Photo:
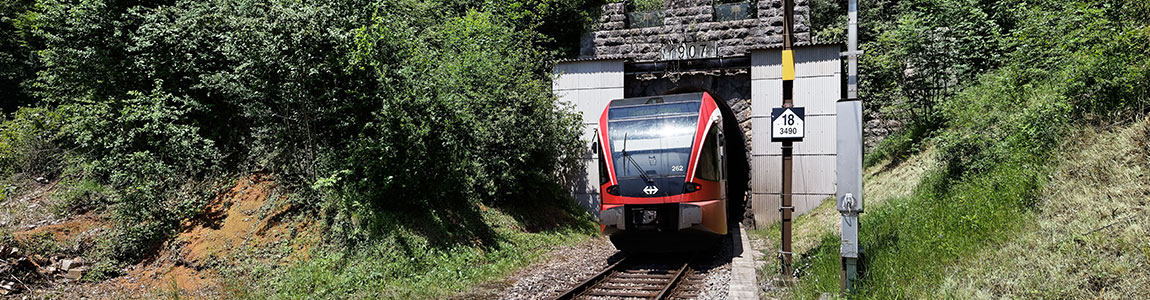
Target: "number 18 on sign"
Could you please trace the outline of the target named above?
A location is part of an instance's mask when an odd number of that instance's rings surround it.
[[[781,141],[800,141],[804,138],[805,132],[804,111],[804,107],[791,107],[789,108],[773,108],[771,118],[772,122],[771,133],[771,140],[776,142]]]

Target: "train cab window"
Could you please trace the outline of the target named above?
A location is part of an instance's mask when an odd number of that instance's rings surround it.
[[[686,167],[689,163],[697,119],[697,116],[675,116],[669,117],[657,116],[653,117],[615,121],[611,123],[610,134],[612,157],[616,179],[641,177],[640,172],[649,177],[685,176],[687,172]],[[623,149],[627,149],[628,157],[623,156]]]
[[[718,127],[713,124],[706,137],[701,150],[697,168],[696,169],[696,177],[706,180],[713,181],[720,181],[720,164],[717,144],[718,134]]]

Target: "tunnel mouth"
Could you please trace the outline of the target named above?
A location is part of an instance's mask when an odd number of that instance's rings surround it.
[[[727,179],[728,222],[732,227],[744,220],[746,205],[746,193],[749,189],[750,173],[750,163],[746,140],[746,133],[740,125],[737,117],[727,101],[711,90],[695,86],[682,86],[665,91],[663,95],[704,92],[708,93],[715,101],[723,117],[723,132],[726,132],[725,141],[729,175]],[[740,134],[729,134],[736,132]]]

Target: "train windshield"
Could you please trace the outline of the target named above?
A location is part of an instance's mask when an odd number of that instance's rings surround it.
[[[619,107],[612,107],[608,113],[608,132],[616,177],[620,180],[621,193],[631,196],[659,196],[680,194],[690,159],[691,151],[697,127],[699,101]],[[656,194],[643,190],[649,184],[642,182],[644,177],[656,183],[659,190]],[[625,149],[629,157],[622,155]]]

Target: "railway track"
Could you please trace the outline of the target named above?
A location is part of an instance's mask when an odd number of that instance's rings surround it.
[[[691,265],[693,257],[682,257],[624,258],[617,261],[599,273],[567,291],[554,299],[558,300],[579,299],[697,299],[705,286],[704,280],[705,274],[693,269]]]

